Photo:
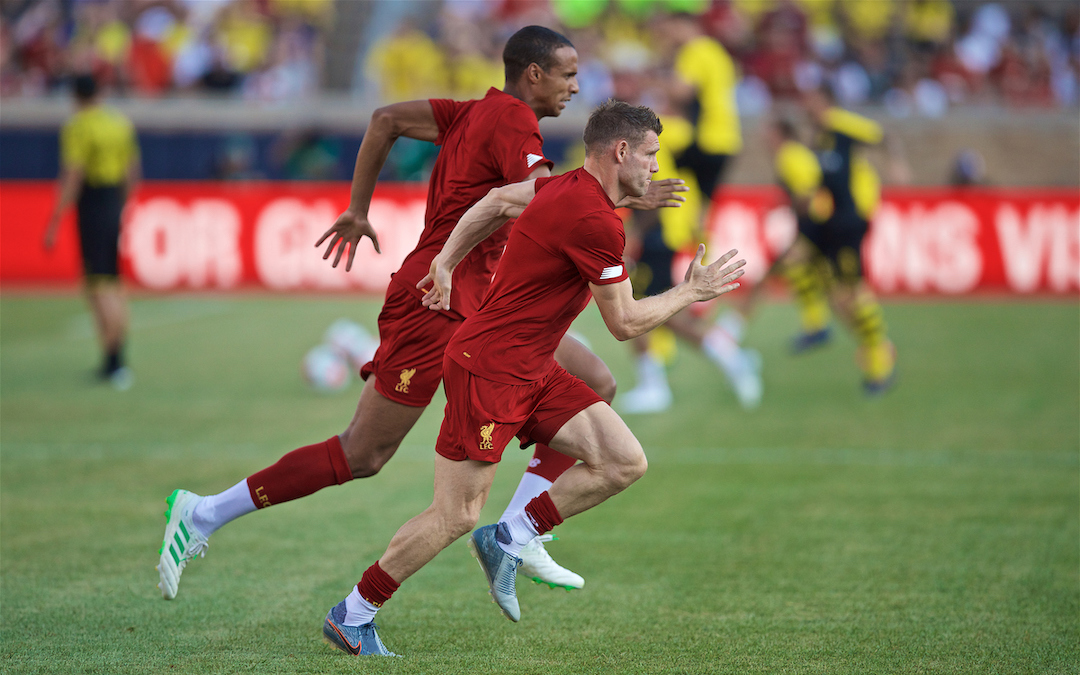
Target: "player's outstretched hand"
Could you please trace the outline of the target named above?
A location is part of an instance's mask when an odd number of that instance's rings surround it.
[[[732,249],[713,263],[707,266],[702,264],[706,248],[704,244],[699,244],[695,257],[687,269],[684,279],[699,295],[698,300],[708,300],[736,289],[741,285],[736,281],[744,275],[745,260],[741,259],[729,265],[726,264],[737,254],[737,249]]]
[[[436,256],[432,261],[429,272],[416,286],[419,290],[425,290],[430,283],[431,287],[422,298],[422,305],[432,310],[449,310],[453,270],[442,263],[440,256]]]
[[[682,179],[664,179],[651,181],[648,191],[644,196],[638,197],[627,196],[616,206],[621,207],[627,207],[637,210],[651,210],[668,207],[678,207],[687,200],[678,193],[690,191]]]
[[[336,251],[332,266],[337,267],[346,249],[349,251],[345,269],[350,272],[360,240],[366,236],[370,238],[376,252],[381,253],[376,233],[366,216],[347,210],[340,215],[335,222],[322,236],[315,244],[316,248],[320,247],[326,239],[330,240],[323,257],[325,261]]]

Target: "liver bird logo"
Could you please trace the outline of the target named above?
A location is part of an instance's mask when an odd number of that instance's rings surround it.
[[[411,369],[405,369],[401,371],[399,383],[395,386],[395,390],[402,393],[409,393],[409,388],[410,382],[417,369],[413,368]]]
[[[479,446],[479,450],[492,450],[493,448],[492,436],[496,423],[492,422],[487,425],[480,426],[480,434],[481,440]]]

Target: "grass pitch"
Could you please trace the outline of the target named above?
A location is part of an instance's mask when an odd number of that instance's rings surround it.
[[[768,305],[750,328],[747,341],[764,355],[766,394],[760,410],[744,414],[707,360],[683,347],[670,370],[678,406],[668,414],[628,419],[650,456],[650,472],[626,492],[558,528],[553,556],[588,579],[585,591],[569,593],[521,583],[522,623],[502,620],[462,540],[408,581],[379,617],[382,637],[403,659],[356,662],[321,642],[321,619],[380,553],[399,524],[429,505],[433,446],[442,410],[437,401],[381,475],[247,516],[214,534],[207,558],[187,567],[176,601],[164,602],[155,586],[165,498],[176,486],[204,493],[225,489],[294,448],[337,434],[351,417],[360,385],[329,397],[312,394],[298,376],[299,359],[336,317],[351,317],[373,328],[377,301],[294,297],[139,297],[134,300],[130,359],[138,380],[122,394],[92,382],[97,356],[89,320],[77,296],[6,296],[0,302],[0,671],[7,673],[701,673],[1080,673],[1080,316],[1075,303],[890,304],[885,312],[900,353],[900,385],[883,399],[862,399],[850,340],[842,335],[823,351],[794,359],[784,349],[796,320],[787,304]],[[627,349],[608,336],[593,308],[575,326],[611,366],[625,391],[634,379]],[[527,453],[508,449],[482,521],[497,518],[526,464]]]

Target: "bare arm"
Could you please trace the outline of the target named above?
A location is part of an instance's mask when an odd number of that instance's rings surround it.
[[[130,162],[128,168],[125,187],[125,200],[132,197],[141,183],[142,179],[141,161],[139,156],[135,156]]]
[[[511,219],[520,216],[535,195],[535,181],[531,179],[516,183],[493,189],[463,215],[440,252],[432,261],[429,274],[416,285],[421,289],[432,283],[432,287],[425,295],[422,301],[424,305],[434,310],[446,310],[450,308],[451,281],[454,269],[477,244],[485,239]]]
[[[377,234],[367,218],[370,203],[379,174],[395,141],[402,136],[434,143],[438,135],[438,126],[430,103],[427,99],[393,104],[379,109],[374,112],[359,149],[352,179],[350,205],[316,243],[317,248],[330,239],[323,258],[327,259],[337,250],[332,265],[336,267],[345,251],[349,251],[345,270],[351,270],[357,247],[361,239],[366,236],[371,239],[376,252],[380,252]]]
[[[630,280],[608,285],[589,284],[591,291],[605,323],[612,334],[619,340],[626,340],[643,334],[662,324],[693,302],[707,300],[736,289],[741,284],[735,283],[744,273],[745,260],[741,260],[724,267],[738,252],[733,249],[709,266],[701,265],[706,246],[700,244],[683,282],[663,293],[638,300],[634,299]]]
[[[48,221],[43,239],[43,244],[46,249],[51,249],[55,244],[62,215],[78,197],[82,184],[84,173],[81,167],[72,166],[63,168],[60,173],[57,201]]]

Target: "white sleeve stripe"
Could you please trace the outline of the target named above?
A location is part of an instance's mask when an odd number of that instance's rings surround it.
[[[604,268],[599,278],[601,280],[616,278],[622,274],[623,268],[622,264],[616,266]]]
[[[534,154],[529,152],[526,157],[528,167],[531,168],[536,164],[545,158],[541,155]]]

